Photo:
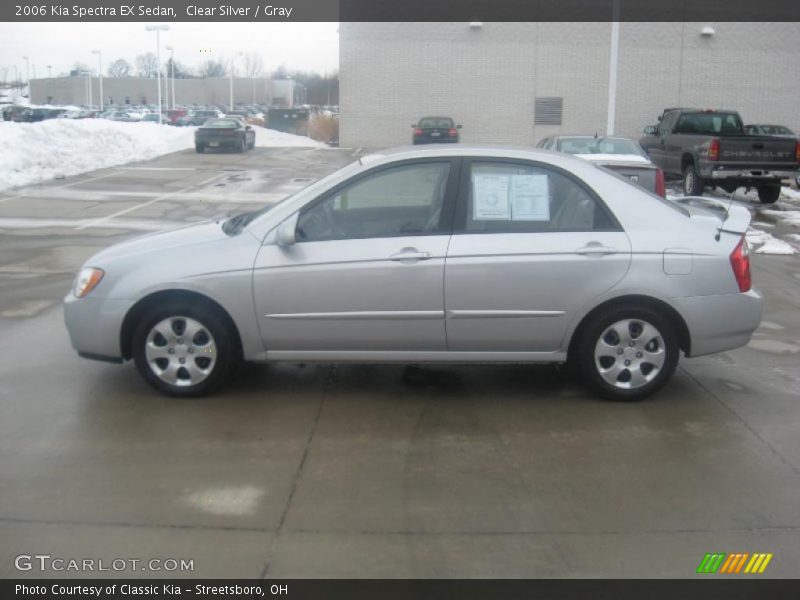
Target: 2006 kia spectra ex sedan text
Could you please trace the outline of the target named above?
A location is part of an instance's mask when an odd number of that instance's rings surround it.
[[[73,345],[82,356],[117,361],[132,358],[143,377],[158,390],[181,397],[208,393],[224,381],[238,361],[425,362],[574,362],[595,392],[614,399],[635,400],[653,393],[673,375],[680,352],[693,357],[745,345],[761,320],[762,296],[751,287],[749,257],[744,235],[751,216],[745,208],[692,197],[679,204],[654,195],[616,175],[579,158],[533,149],[456,146],[452,148],[398,149],[366,156],[273,206],[234,217],[134,239],[106,249],[87,261],[65,301],[65,317]]]

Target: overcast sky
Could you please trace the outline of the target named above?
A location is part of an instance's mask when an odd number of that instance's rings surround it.
[[[323,73],[338,69],[338,23],[171,23],[169,31],[161,33],[162,61],[169,55],[163,46],[173,45],[176,61],[192,67],[211,57],[229,58],[238,52],[258,52],[263,58],[265,71],[269,71],[282,64],[289,69],[311,70]],[[25,62],[22,57],[27,55],[39,78],[47,76],[47,65],[52,65],[53,76],[67,72],[77,60],[97,69],[97,56],[90,53],[95,49],[102,50],[103,70],[107,74],[107,66],[113,59],[124,58],[134,66],[136,55],[149,51],[156,52],[156,33],[144,31],[146,23],[0,23],[0,79],[7,66],[9,79],[13,78],[14,64],[20,70],[20,76],[24,78]],[[238,67],[243,65],[240,57]]]

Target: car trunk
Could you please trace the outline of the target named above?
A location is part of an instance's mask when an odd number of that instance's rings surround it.
[[[618,173],[651,192],[658,193],[656,182],[657,180],[656,175],[658,170],[654,165],[612,161],[592,161],[597,165]]]

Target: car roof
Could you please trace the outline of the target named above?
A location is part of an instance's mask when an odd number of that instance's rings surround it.
[[[404,160],[431,158],[455,158],[459,157],[502,158],[537,161],[545,162],[571,170],[582,169],[590,163],[574,156],[567,154],[526,146],[479,144],[455,144],[444,146],[402,146],[379,150],[359,157],[359,162],[363,165],[389,163]]]

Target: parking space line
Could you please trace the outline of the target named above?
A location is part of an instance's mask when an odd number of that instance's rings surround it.
[[[86,179],[84,179],[60,186],[50,187],[43,188],[47,190],[60,190],[84,183],[97,180],[115,176],[118,173],[109,173],[107,174],[101,175]],[[31,195],[31,193],[22,193],[4,198],[0,198],[0,203],[15,199],[26,197]]]
[[[184,193],[189,190],[200,188],[213,181],[227,175],[227,173],[220,173],[198,183],[188,186],[176,191],[156,197],[152,200],[122,210],[107,216],[99,218],[74,228],[80,230],[95,226],[101,223],[104,223],[117,217],[150,205],[165,199]]]

